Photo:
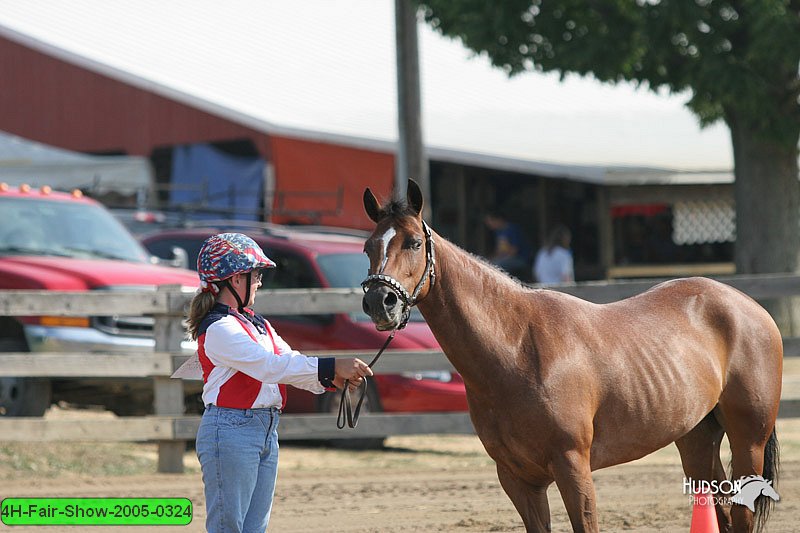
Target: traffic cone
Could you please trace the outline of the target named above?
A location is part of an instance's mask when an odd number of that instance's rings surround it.
[[[708,492],[695,493],[691,522],[690,533],[720,533],[714,503],[714,499],[712,494]]]

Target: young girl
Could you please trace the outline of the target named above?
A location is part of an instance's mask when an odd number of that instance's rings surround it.
[[[202,398],[206,407],[197,435],[196,450],[201,464],[207,510],[206,529],[210,532],[265,532],[269,520],[277,475],[278,447],[277,426],[286,395],[281,384],[289,384],[317,393],[343,384],[346,379],[357,385],[373,372],[362,360],[308,357],[290,348],[265,319],[251,310],[261,279],[261,269],[276,266],[252,239],[240,233],[222,233],[205,240],[198,257],[199,289],[190,306],[188,327],[191,337],[197,341],[204,382]]]

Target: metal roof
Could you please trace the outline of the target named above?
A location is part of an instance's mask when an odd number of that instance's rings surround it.
[[[46,185],[58,190],[70,190],[76,188],[91,189],[96,192],[101,193],[113,191],[125,194],[133,194],[142,189],[148,190],[152,187],[153,173],[148,158],[132,156],[94,156],[73,152],[39,143],[0,131],[0,181],[13,186],[27,184],[33,187],[40,187]]]
[[[74,64],[269,133],[394,152],[397,136],[394,13],[392,0],[234,0],[227,2],[208,0],[138,0],[132,3],[119,0],[5,0],[0,15],[0,32],[2,36]],[[732,159],[729,135],[724,124],[701,130],[692,114],[682,106],[689,96],[659,94],[625,85],[611,86],[573,76],[560,83],[555,74],[529,73],[509,79],[501,70],[491,68],[486,58],[473,56],[460,43],[447,39],[420,22],[419,29],[423,135],[430,158],[602,183],[627,179],[672,182],[687,179],[707,183],[708,173],[731,176]]]

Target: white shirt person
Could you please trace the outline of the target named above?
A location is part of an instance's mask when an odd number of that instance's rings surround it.
[[[572,254],[569,248],[571,237],[569,229],[562,225],[558,225],[551,232],[545,245],[537,253],[533,269],[534,280],[543,285],[549,285],[574,281],[574,263]]]

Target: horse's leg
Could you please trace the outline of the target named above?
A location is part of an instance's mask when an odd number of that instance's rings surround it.
[[[599,528],[596,507],[596,496],[591,472],[589,448],[582,450],[570,450],[554,459],[552,465],[554,477],[570,519],[573,531],[578,532],[598,532]]]
[[[720,482],[726,480],[726,474],[720,458],[720,446],[724,431],[722,427],[711,412],[696,426],[687,434],[676,441],[686,477],[695,480],[716,480]],[[730,512],[721,505],[716,505],[716,511],[721,533],[728,532],[732,529]]]
[[[732,470],[731,479],[735,481],[750,475],[763,475],[766,444],[774,428],[776,408],[753,402],[747,405],[745,395],[727,394],[727,389],[721,398],[717,413],[728,437],[730,443],[732,458]],[[734,504],[731,509],[733,531],[740,533],[751,533],[754,528],[754,513],[743,505]]]
[[[523,520],[527,532],[551,532],[550,511],[546,491],[550,482],[535,485],[524,481],[499,464],[497,464],[498,477],[502,487],[511,500]]]

